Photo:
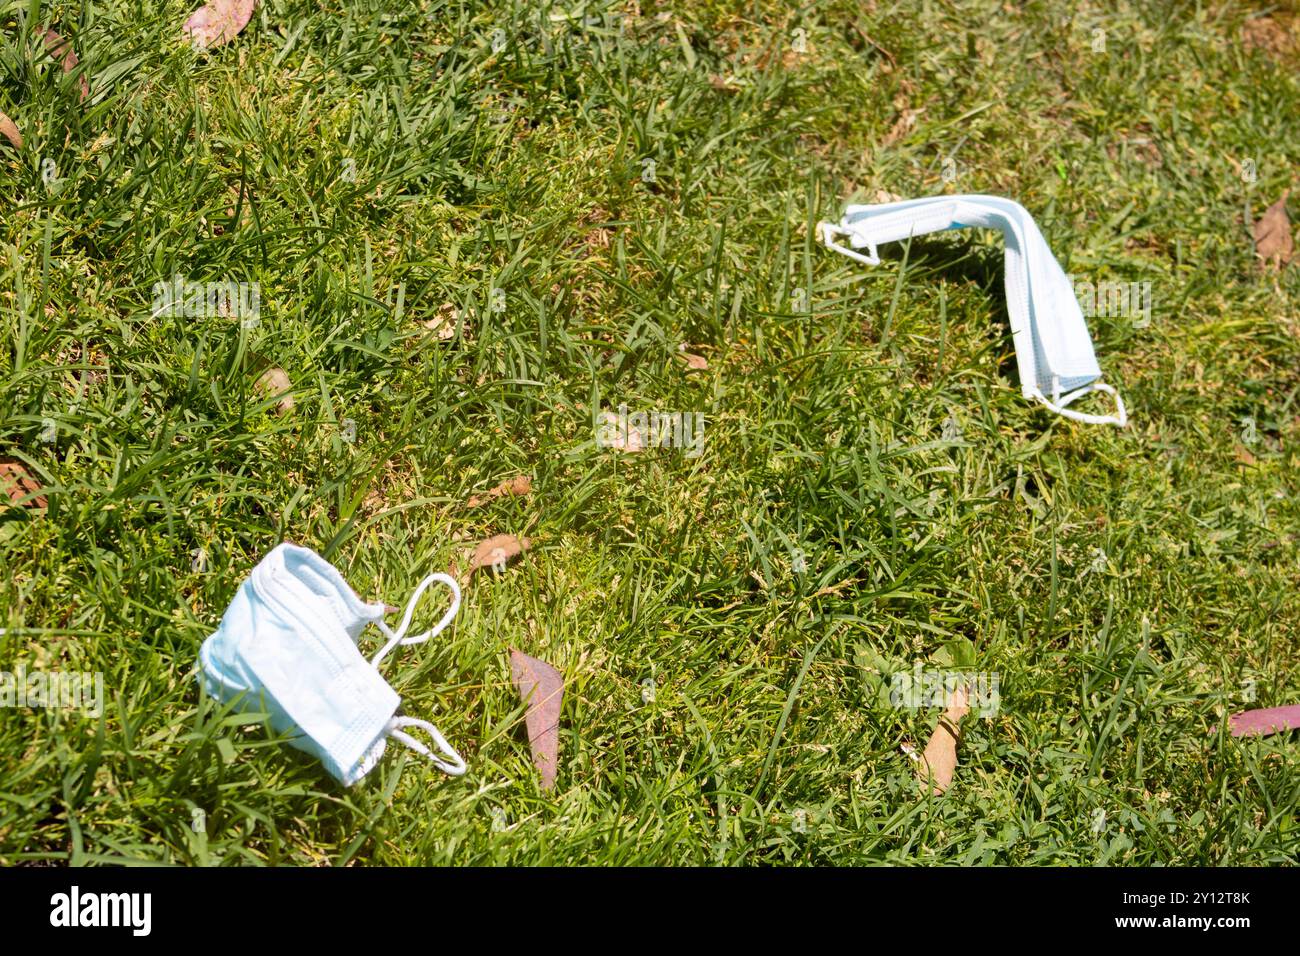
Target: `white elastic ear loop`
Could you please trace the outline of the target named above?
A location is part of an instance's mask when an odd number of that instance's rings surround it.
[[[1033,396],[1050,410],[1065,417],[1087,424],[1112,424],[1124,428],[1127,424],[1127,411],[1121,396],[1112,386],[1102,382],[1093,382],[1063,396],[1054,388],[1053,397],[1055,401],[1048,399],[1038,388],[1033,391]],[[1072,402],[1083,395],[1093,391],[1099,391],[1112,395],[1116,405],[1116,414],[1112,416],[1097,415],[1079,412],[1066,407]]]
[[[391,719],[386,726],[385,733],[428,759],[437,767],[451,776],[460,776],[466,772],[467,766],[462,757],[449,744],[432,723],[419,719],[399,716]],[[454,762],[448,763],[442,760],[423,744],[398,728],[403,727],[418,727],[427,731],[443,754]]]
[[[877,246],[873,243],[866,243],[870,255],[865,255],[851,248],[837,244],[833,240],[833,236],[851,236],[855,234],[852,230],[844,228],[834,223],[822,221],[818,223],[817,229],[822,242],[827,247],[864,264],[874,266],[880,264]]]
[[[382,621],[375,622],[382,631],[389,636],[389,640],[370,661],[376,667],[393,648],[399,645],[410,645],[422,643],[437,635],[448,626],[459,610],[461,599],[461,592],[458,583],[448,574],[440,572],[426,576],[409,599],[402,620],[397,630],[393,631]],[[431,629],[417,636],[408,638],[404,637],[405,633],[411,622],[415,607],[424,591],[434,582],[445,584],[452,591],[452,604],[439,622]]]
[[[423,643],[443,631],[457,615],[461,601],[461,592],[458,583],[449,574],[438,572],[423,579],[409,600],[399,627],[394,632],[382,621],[376,621],[378,625],[390,639],[370,661],[375,668],[395,646]],[[428,759],[441,770],[451,776],[463,775],[467,768],[464,760],[432,723],[421,719],[399,716],[391,719],[385,727],[385,733]],[[452,603],[441,619],[432,629],[408,639],[405,634],[411,622],[415,607],[424,591],[435,582],[445,584],[452,592]],[[418,727],[428,732],[443,755],[451,759],[451,763],[444,761],[426,746],[401,730],[402,727]]]

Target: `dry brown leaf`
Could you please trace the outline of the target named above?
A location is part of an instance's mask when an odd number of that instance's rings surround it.
[[[686,365],[689,370],[706,370],[710,367],[707,359],[700,355],[684,351],[686,346],[682,346],[679,350],[679,356],[685,361]]]
[[[893,145],[905,137],[915,125],[917,117],[924,112],[924,108],[917,109],[903,108],[898,118],[882,140],[882,145],[888,147]]]
[[[425,328],[434,333],[439,340],[450,340],[456,338],[459,312],[453,303],[448,302],[440,306],[437,315],[420,323]]]
[[[524,474],[500,483],[491,489],[482,497],[475,495],[470,497],[467,503],[467,507],[472,508],[478,507],[490,500],[506,495],[513,496],[527,496],[531,491],[531,478]]]
[[[4,113],[0,111],[0,133],[12,144],[15,149],[21,150],[23,143],[22,137],[16,125],[11,118]]]
[[[550,789],[554,785],[558,767],[558,727],[561,711],[564,685],[562,675],[551,665],[511,648],[511,665],[512,679],[522,699],[527,705],[525,722],[534,763],[540,773],[542,789]]]
[[[917,768],[917,773],[923,784],[932,784],[934,795],[941,795],[949,788],[958,761],[956,752],[960,722],[969,711],[968,695],[965,688],[959,688],[953,693],[950,705],[938,723],[928,742]]]
[[[259,377],[255,385],[255,390],[265,398],[279,398],[276,407],[277,413],[284,414],[293,410],[295,404],[292,394],[292,383],[287,374],[282,368],[276,367],[266,368]]]
[[[1229,718],[1230,734],[1235,737],[1262,735],[1270,735],[1300,728],[1300,705],[1292,705],[1250,710],[1234,714]]]
[[[471,575],[477,570],[484,567],[501,567],[520,555],[530,547],[531,543],[527,537],[520,539],[510,534],[499,534],[482,541],[477,547],[470,561],[469,574]]]
[[[1164,157],[1150,123],[1139,123],[1131,130],[1118,135],[1106,144],[1107,155],[1112,160],[1118,160],[1122,157],[1132,157],[1150,169],[1158,169],[1164,166]]]
[[[634,453],[642,451],[646,444],[645,439],[640,430],[620,421],[617,413],[607,410],[601,412],[602,424],[598,433],[601,437],[600,445],[623,452]]]
[[[1290,192],[1288,188],[1277,201],[1267,209],[1254,226],[1254,235],[1256,254],[1265,264],[1272,263],[1277,270],[1290,263],[1293,255],[1294,245],[1289,218],[1286,209],[1286,202]]]
[[[30,474],[24,465],[16,461],[8,460],[0,462],[0,487],[7,496],[10,503],[22,502],[25,507],[43,509],[47,507],[47,498],[38,494],[41,486]]]
[[[44,42],[47,50],[54,59],[60,60],[64,74],[68,74],[74,71],[79,64],[79,59],[72,49],[71,44],[53,29],[47,28],[44,38]],[[84,100],[88,97],[90,92],[87,80],[84,75],[79,77],[80,99]]]
[[[1243,46],[1247,49],[1255,49],[1260,50],[1275,58],[1281,58],[1297,45],[1291,31],[1279,21],[1269,16],[1257,16],[1245,21],[1242,27],[1241,34]]]
[[[727,93],[735,93],[739,91],[740,87],[734,77],[726,77],[720,74],[711,74],[709,78],[710,85],[714,90]]]
[[[604,224],[611,220],[611,214],[601,206],[597,206],[587,212],[579,219],[577,224],[583,231],[582,243],[584,248],[582,255],[585,259],[594,253],[608,249],[612,241],[613,231]],[[559,291],[557,286],[553,291]]]
[[[191,43],[198,49],[205,49],[221,45],[232,40],[247,26],[256,4],[256,0],[211,0],[207,4],[192,14],[183,26],[184,33],[188,34]]]
[[[1239,443],[1236,447],[1236,457],[1238,461],[1245,465],[1250,466],[1256,464],[1256,458],[1251,451]]]

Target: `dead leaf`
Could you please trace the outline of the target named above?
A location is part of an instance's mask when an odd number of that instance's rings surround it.
[[[577,226],[583,231],[582,241],[583,249],[580,255],[585,259],[594,254],[609,248],[612,241],[613,231],[605,225],[612,219],[611,214],[601,206],[596,206],[578,218]],[[559,291],[557,286],[553,291]]]
[[[459,316],[459,312],[453,303],[448,302],[440,306],[437,315],[420,323],[422,326],[435,334],[437,338],[444,341],[456,338]]]
[[[232,40],[246,28],[256,4],[256,0],[210,0],[207,4],[192,14],[184,25],[183,30],[197,49],[205,49],[221,45]]]
[[[73,72],[79,64],[79,59],[72,49],[71,44],[53,29],[47,28],[44,38],[44,42],[47,50],[54,59],[61,60],[62,69],[65,75]],[[85,100],[90,92],[87,80],[83,74],[79,79],[80,93],[81,100]]]
[[[645,440],[639,429],[631,426],[625,421],[620,422],[619,415],[612,411],[601,411],[602,423],[598,432],[600,447],[608,447],[622,452],[635,453],[642,451],[645,447]]]
[[[1241,38],[1244,47],[1249,50],[1260,50],[1274,58],[1281,59],[1297,45],[1293,33],[1295,21],[1293,18],[1291,29],[1269,15],[1253,17],[1245,21],[1241,31]]]
[[[500,483],[486,493],[485,497],[471,496],[467,503],[467,507],[472,508],[478,507],[490,500],[506,495],[511,496],[527,496],[531,491],[531,478],[524,474]]]
[[[950,705],[932,733],[917,769],[918,776],[922,782],[932,784],[934,795],[941,795],[949,788],[957,763],[957,749],[960,720],[969,712],[968,694],[965,688],[959,688],[953,693]]]
[[[275,408],[280,415],[292,411],[295,405],[291,390],[293,385],[287,374],[281,367],[269,367],[260,375],[255,384],[255,390],[265,398],[280,398]]]
[[[710,367],[707,359],[703,356],[685,351],[684,345],[679,348],[679,356],[685,361],[686,365],[689,370],[706,370]]]
[[[40,491],[40,485],[30,474],[24,465],[11,459],[0,462],[0,486],[12,504],[21,502],[26,507],[42,509],[47,508],[47,498],[36,493]]]
[[[897,119],[882,141],[882,145],[888,147],[893,145],[905,137],[915,125],[917,117],[924,112],[924,108],[917,109],[903,108]]]
[[[23,143],[23,139],[15,123],[4,113],[0,111],[0,134],[3,134],[15,148],[21,150]]]
[[[1270,206],[1254,225],[1254,237],[1257,256],[1266,264],[1272,262],[1277,270],[1291,262],[1294,247],[1290,222],[1286,209],[1286,202],[1291,190],[1287,189],[1276,203]]]
[[[710,85],[715,91],[729,93],[735,93],[739,91],[740,87],[734,77],[727,77],[720,74],[711,74],[709,78]]]
[[[482,541],[477,547],[470,563],[469,574],[483,567],[501,567],[527,550],[532,545],[529,538],[520,539],[510,534],[499,534]]]
[[[1245,465],[1250,466],[1256,464],[1256,458],[1253,453],[1242,444],[1237,444],[1236,449],[1236,457],[1238,461]]]
[[[1150,169],[1157,169],[1164,166],[1164,157],[1150,123],[1138,123],[1132,130],[1118,134],[1106,144],[1106,151],[1109,158],[1116,161],[1122,158],[1132,157]]]
[[[551,789],[555,782],[558,766],[558,730],[563,694],[563,677],[553,666],[511,648],[512,678],[521,698],[527,705],[525,721],[534,763],[540,773],[542,790]]]
[[[1300,705],[1258,709],[1236,713],[1229,717],[1229,729],[1232,736],[1262,736],[1300,728]]]

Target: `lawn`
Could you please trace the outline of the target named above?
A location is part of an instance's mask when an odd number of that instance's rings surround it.
[[[1224,718],[1244,708],[1300,703],[1300,268],[1258,258],[1251,229],[1289,188],[1300,198],[1300,21],[1295,6],[1177,3],[782,2],[604,3],[263,0],[238,38],[201,52],[181,39],[191,2],[71,3],[0,5],[0,108],[21,130],[22,148],[0,143],[0,445],[16,501],[0,514],[0,670],[103,674],[103,708],[0,707],[0,863],[305,864],[1278,864],[1300,854],[1297,734],[1233,739]],[[361,784],[344,789],[316,761],[200,694],[196,654],[251,568],[282,539],[317,549],[364,598],[401,606],[426,573],[455,568],[465,585],[455,624],[429,644],[396,650],[383,667],[409,714],[434,720],[470,766],[455,779],[395,746]],[[1088,321],[1102,369],[1130,409],[1125,429],[1067,422],[1020,397],[996,233],[963,231],[885,248],[881,266],[865,268],[819,246],[816,225],[856,202],[947,193],[1003,194],[1028,208],[1067,273],[1094,285],[1147,290],[1146,309],[1099,309]],[[933,796],[915,774],[939,710],[892,705],[888,690],[917,669],[966,669],[998,683],[997,705],[965,718],[952,787]],[[553,664],[565,677],[556,786],[541,788],[509,664],[512,647]],[[603,412],[703,415],[701,447],[620,449],[599,440]],[[176,281],[256,288],[256,321],[157,305]],[[504,572],[466,569],[476,543],[502,533],[530,540]],[[71,74],[41,39],[50,25],[77,51]],[[518,475],[532,479],[528,494],[486,494]]]

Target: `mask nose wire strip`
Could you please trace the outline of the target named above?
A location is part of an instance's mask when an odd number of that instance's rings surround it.
[[[449,744],[435,726],[430,722],[414,718],[399,716],[391,719],[386,726],[385,731],[387,735],[427,758],[436,766],[450,776],[462,776],[467,770],[465,761]],[[403,731],[401,727],[417,727],[428,732],[443,755],[451,759],[452,763],[448,763],[442,760],[426,746]]]
[[[461,601],[461,592],[458,583],[448,574],[439,572],[425,577],[409,599],[402,621],[395,632],[382,621],[376,621],[377,625],[390,639],[370,661],[377,668],[381,661],[398,645],[412,645],[422,643],[442,632],[450,623],[458,612]],[[432,629],[413,637],[408,638],[404,635],[410,624],[415,607],[424,591],[435,582],[444,584],[452,591],[452,604],[440,621]]]

